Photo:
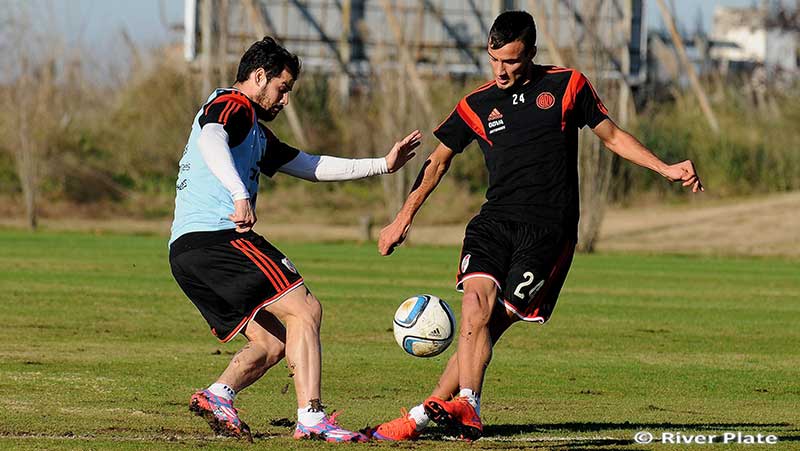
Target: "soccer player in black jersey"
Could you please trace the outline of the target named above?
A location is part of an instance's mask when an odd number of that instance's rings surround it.
[[[452,159],[474,140],[478,141],[488,169],[489,183],[485,203],[466,228],[457,278],[457,289],[463,292],[461,323],[457,351],[450,359],[430,397],[400,417],[372,429],[372,437],[381,440],[404,440],[417,438],[430,419],[454,429],[463,439],[472,440],[481,437],[480,394],[493,346],[504,332],[518,320],[543,324],[550,318],[571,263],[576,243],[579,214],[578,165],[578,129],[588,125],[610,150],[628,160],[659,173],[668,180],[681,182],[693,192],[704,191],[691,160],[667,165],[608,117],[608,112],[585,76],[574,69],[534,64],[536,31],[532,16],[525,11],[508,11],[498,16],[491,29],[487,48],[494,79],[465,96],[433,134],[441,141],[425,163],[415,185],[393,222],[380,231],[379,252],[386,256],[403,241],[419,208],[447,171]]]

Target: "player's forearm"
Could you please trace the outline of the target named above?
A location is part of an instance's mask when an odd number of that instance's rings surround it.
[[[230,193],[234,201],[244,199],[248,199],[250,196],[235,167],[228,143],[228,136],[221,124],[206,124],[201,130],[198,140],[198,145],[202,158],[209,169]]]
[[[403,206],[396,217],[410,224],[414,217],[430,194],[431,194],[446,173],[449,168],[449,162],[440,161],[430,157],[424,164]]]
[[[605,142],[606,146],[621,157],[638,165],[652,170],[664,176],[667,165],[634,137],[630,134],[618,128],[610,140]]]
[[[389,173],[386,158],[374,158],[352,159],[342,158],[323,155],[312,155],[301,151],[293,160],[282,166],[279,170],[290,175],[310,181],[341,181],[354,180]]]
[[[316,170],[315,175],[319,181],[335,181],[354,180],[373,176],[386,174],[389,172],[386,159],[382,157],[376,158],[348,159],[322,155],[320,159],[320,163]]]

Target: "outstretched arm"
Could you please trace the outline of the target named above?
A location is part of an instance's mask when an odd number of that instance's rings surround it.
[[[452,150],[443,144],[439,144],[426,161],[423,166],[403,206],[396,216],[394,221],[381,230],[378,245],[380,255],[388,255],[392,253],[395,247],[399,245],[404,241],[415,215],[429,195],[433,191],[449,168],[451,161],[455,154]]]
[[[300,151],[295,158],[282,166],[278,170],[293,176],[314,182],[321,181],[338,181],[353,180],[371,176],[389,173],[393,173],[402,168],[405,163],[415,156],[414,150],[420,145],[422,135],[418,129],[395,144],[385,157],[376,158],[349,159],[323,155],[313,155]]]
[[[692,192],[705,191],[691,160],[686,160],[675,164],[669,165],[662,161],[634,137],[620,128],[610,119],[605,119],[592,130],[611,151],[628,160],[643,167],[653,170],[672,182],[681,182],[684,187],[691,186]]]

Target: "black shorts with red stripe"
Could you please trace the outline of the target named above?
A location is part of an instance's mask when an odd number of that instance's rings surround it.
[[[482,213],[472,219],[466,229],[457,278],[457,290],[462,291],[465,280],[481,277],[492,280],[498,288],[500,301],[519,318],[526,321],[544,323],[551,317],[571,264],[575,247],[574,234],[566,232],[564,228],[553,225],[542,225],[499,219]]]
[[[254,232],[239,233],[234,230],[208,232],[194,232],[183,235],[173,242],[170,248],[170,264],[173,276],[186,295],[194,304],[208,323],[213,334],[222,342],[227,342],[244,329],[248,321],[254,317],[258,311],[276,301],[303,283],[302,277],[288,258],[261,236]]]

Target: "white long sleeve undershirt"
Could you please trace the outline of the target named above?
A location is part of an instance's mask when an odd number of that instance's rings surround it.
[[[341,181],[352,180],[389,173],[386,158],[372,158],[352,159],[335,157],[324,155],[313,155],[300,151],[295,158],[277,169],[281,172],[310,181]],[[222,124],[209,123],[202,127],[198,141],[198,146],[204,161],[210,170],[231,194],[233,200],[248,199],[250,196],[235,167],[228,143],[228,135]]]
[[[235,167],[228,143],[228,135],[223,126],[217,123],[209,123],[202,127],[198,140],[198,146],[204,161],[209,169],[220,181],[223,185],[231,194],[233,201],[250,198],[250,196]]]
[[[297,157],[282,166],[277,170],[284,173],[313,182],[322,181],[341,181],[352,180],[389,173],[386,158],[374,158],[352,159],[335,157],[324,155],[313,155],[300,151]]]

